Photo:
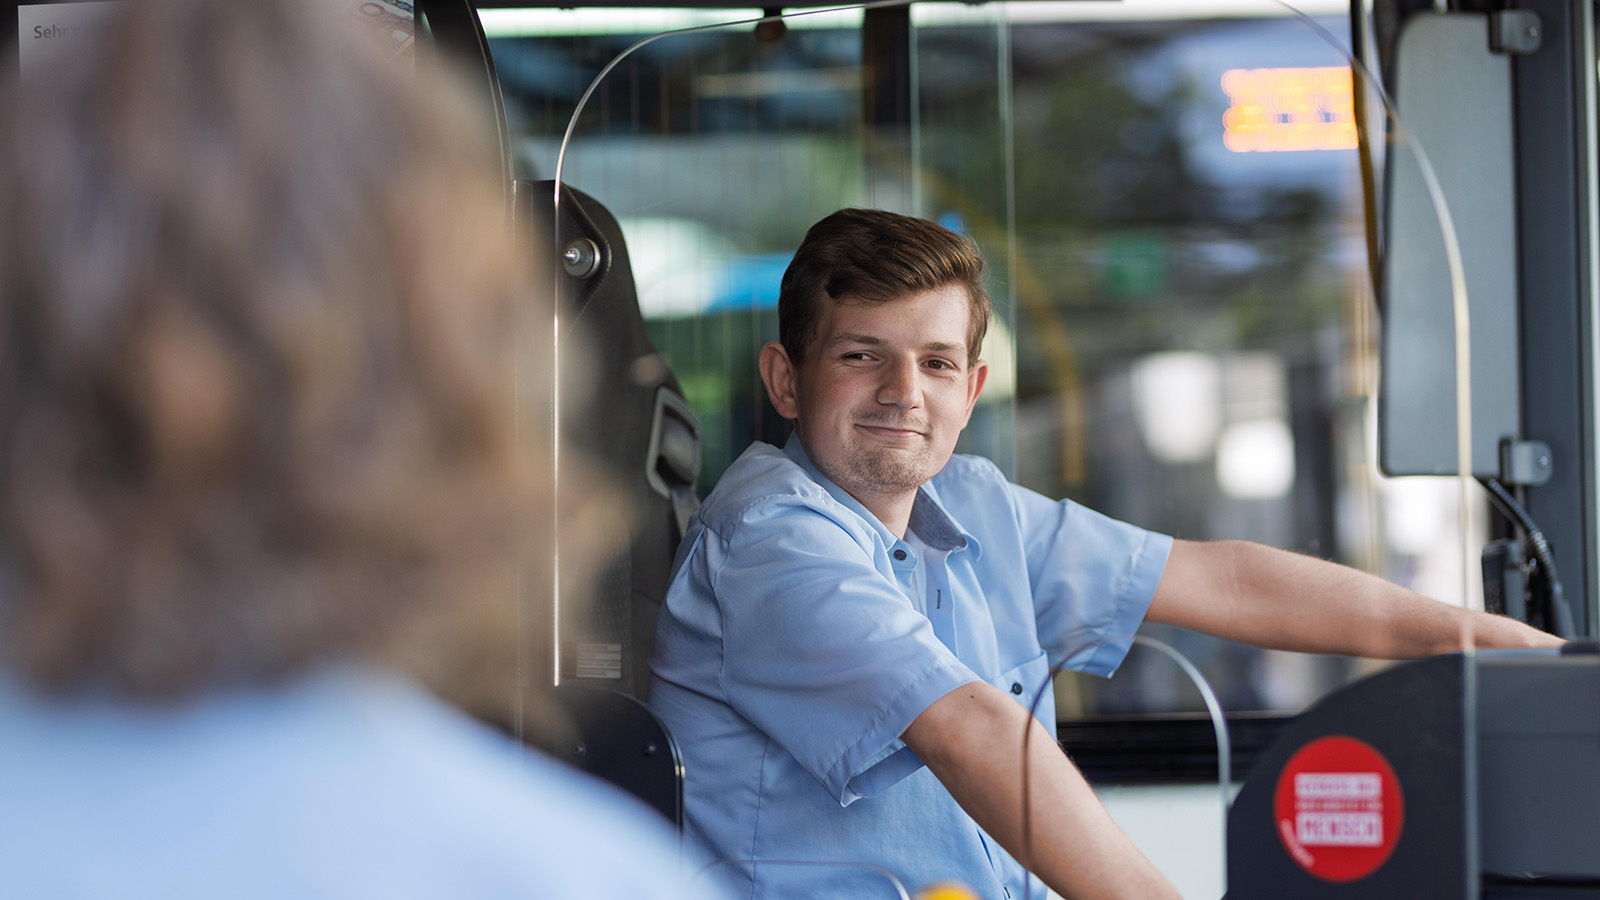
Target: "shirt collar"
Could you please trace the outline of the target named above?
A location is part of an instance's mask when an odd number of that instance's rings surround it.
[[[919,488],[909,519],[909,527],[930,548],[950,552],[970,548],[976,557],[981,557],[981,547],[976,538],[966,531],[945,509],[931,480]],[[881,534],[886,546],[892,546],[900,540],[854,497],[822,473],[810,459],[796,433],[791,434],[783,449],[785,454],[836,500],[871,524]]]

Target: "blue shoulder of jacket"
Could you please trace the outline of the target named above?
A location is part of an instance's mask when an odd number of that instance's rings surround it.
[[[1010,483],[1001,471],[993,462],[984,457],[973,455],[957,454],[952,456],[944,468],[931,481],[942,503],[949,507],[953,504],[960,505],[964,502],[995,503],[995,490],[1009,490]]]
[[[702,505],[698,517],[706,528],[726,537],[746,518],[752,508],[763,503],[784,503],[821,509],[838,505],[823,487],[779,448],[769,444],[757,442],[750,447],[726,470]]]

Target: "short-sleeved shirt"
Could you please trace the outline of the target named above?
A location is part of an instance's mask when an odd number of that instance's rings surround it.
[[[62,700],[38,695],[0,675],[0,896],[10,898],[160,898],[164,900],[318,898],[405,900],[576,898],[707,899],[724,896],[708,878],[696,878],[703,862],[688,856],[666,820],[625,795],[468,719],[407,682],[367,667],[336,665],[283,685],[213,693],[180,703],[138,707],[112,700]]]
[[[1054,710],[1047,677],[1055,664],[1108,676],[1123,659],[1160,579],[1172,540],[1012,484],[986,459],[958,455],[918,492],[910,518],[911,541],[895,536],[855,499],[816,470],[796,438],[783,449],[757,443],[733,464],[707,499],[682,544],[657,630],[650,701],[682,745],[686,771],[686,814],[690,832],[720,859],[741,897],[817,899],[895,897],[887,871],[912,892],[940,881],[961,881],[983,897],[1021,897],[1023,869],[975,825],[899,736],[928,705],[966,682],[988,681],[1027,707],[1054,733]]]

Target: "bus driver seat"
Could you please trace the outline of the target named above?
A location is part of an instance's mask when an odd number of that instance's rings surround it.
[[[700,428],[677,382],[646,334],[621,228],[609,211],[591,196],[563,185],[557,222],[553,181],[516,182],[514,193],[514,227],[529,234],[548,235],[554,221],[561,342],[579,334],[591,361],[590,384],[579,386],[590,402],[562,408],[563,444],[581,452],[626,494],[635,514],[634,532],[626,551],[601,569],[591,597],[562,597],[558,642],[561,678],[554,695],[572,721],[535,737],[530,741],[572,764],[637,794],[681,827],[682,768],[677,748],[661,721],[641,702],[648,684],[647,666],[657,612],[664,597],[677,546],[700,503],[694,487],[700,468]]]

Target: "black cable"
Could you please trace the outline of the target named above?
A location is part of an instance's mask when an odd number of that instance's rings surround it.
[[[1356,133],[1365,227],[1364,231],[1370,284],[1376,306],[1381,309],[1382,303],[1381,283],[1382,245],[1372,142],[1367,105],[1367,99],[1370,89],[1366,80],[1372,71],[1366,61],[1364,0],[1351,0],[1349,15],[1353,111]]]
[[[1548,602],[1554,616],[1557,636],[1569,640],[1573,639],[1575,630],[1570,610],[1565,601],[1563,588],[1557,572],[1553,554],[1547,540],[1542,531],[1527,512],[1497,479],[1483,477],[1480,481],[1488,491],[1492,502],[1501,513],[1516,522],[1528,538],[1549,589]]]

